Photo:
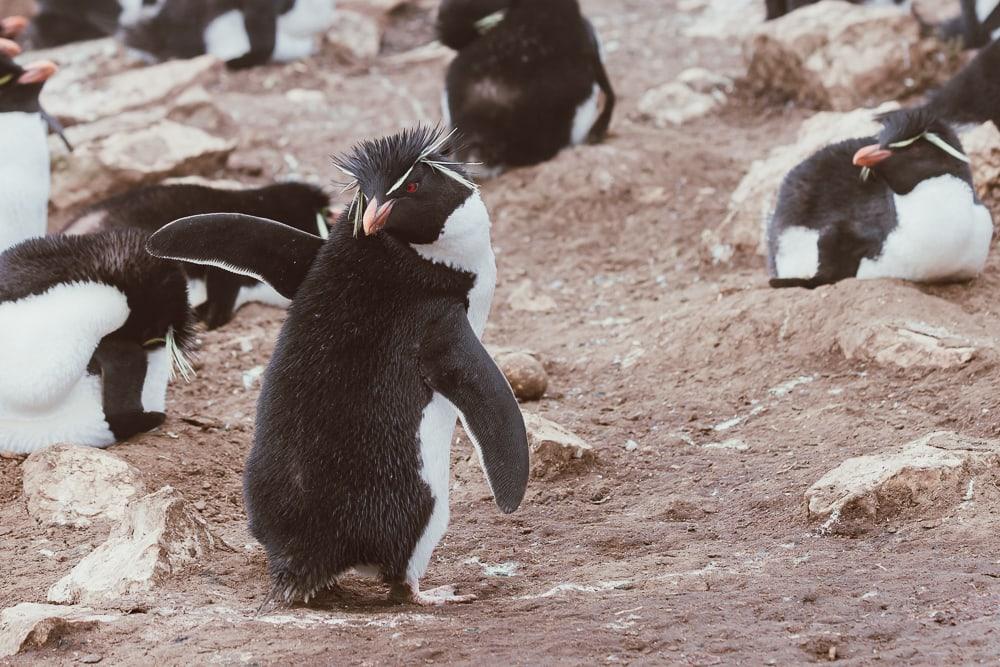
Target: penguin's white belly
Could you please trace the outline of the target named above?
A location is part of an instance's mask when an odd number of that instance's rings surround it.
[[[165,346],[147,353],[147,365],[141,397],[142,408],[146,412],[155,412],[166,413],[166,396],[171,367],[171,359]]]
[[[254,285],[241,287],[237,296],[234,308],[236,310],[248,303],[258,303],[281,308],[287,309],[291,302],[290,300],[282,296],[272,287],[263,283],[259,283]]]
[[[778,240],[774,261],[775,277],[780,278],[794,278],[807,279],[812,278],[817,274],[819,267],[819,250],[818,246],[819,234],[817,230],[799,226],[792,226],[782,230]]]
[[[205,29],[203,37],[207,54],[215,56],[224,61],[236,59],[248,53],[251,49],[250,39],[245,27],[244,14],[239,10],[232,10],[213,19]]]
[[[973,190],[967,183],[953,176],[943,176],[921,182],[909,195],[895,197],[898,225],[885,239],[881,253],[876,259],[862,259],[857,278],[897,278],[920,282],[932,282],[969,279],[978,275],[985,265],[993,233],[993,222],[989,210],[975,202]]]
[[[100,377],[95,375],[84,375],[58,405],[43,411],[18,413],[0,408],[0,451],[19,453],[30,453],[60,443],[94,447],[107,447],[116,441],[105,419],[102,401],[102,389]]]
[[[594,84],[591,95],[577,109],[574,118],[571,133],[571,144],[578,145],[585,142],[599,115],[600,87],[596,84]]]
[[[977,0],[976,7],[976,13],[980,22],[984,22],[998,5],[999,4],[997,0]],[[990,39],[993,40],[1000,38],[1000,28],[999,28],[990,34]]]
[[[195,308],[201,305],[207,301],[207,287],[205,281],[201,279],[189,279],[187,283],[188,301],[191,308]]]
[[[47,233],[47,218],[50,182],[49,154],[45,126],[39,113],[10,112],[2,114],[0,125],[0,155],[16,156],[16,160],[0,160],[0,252],[27,239],[43,236]]]
[[[307,57],[313,54],[316,50],[318,36],[324,33],[332,26],[334,19],[334,0],[297,0],[293,8],[288,12],[278,18],[276,41],[273,59],[280,62],[285,62]]]

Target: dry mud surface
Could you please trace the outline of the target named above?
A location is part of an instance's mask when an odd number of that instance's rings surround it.
[[[853,538],[822,535],[807,521],[803,492],[847,457],[877,452],[944,428],[979,437],[1000,437],[995,358],[984,354],[953,370],[901,369],[847,360],[818,326],[787,327],[789,315],[821,323],[849,312],[861,288],[851,282],[814,292],[771,292],[759,257],[741,257],[728,266],[712,266],[699,239],[725,216],[727,199],[752,160],[792,138],[808,112],[735,98],[723,111],[675,129],[655,129],[637,117],[638,97],[691,65],[739,75],[739,44],[686,38],[682,30],[691,20],[670,0],[583,0],[609,46],[609,67],[622,101],[607,144],[567,151],[551,164],[509,173],[484,185],[484,196],[493,217],[500,278],[487,343],[536,350],[551,376],[548,395],[528,407],[571,429],[595,447],[599,460],[590,468],[531,483],[522,509],[511,517],[498,514],[464,435],[454,448],[451,528],[434,555],[424,586],[452,583],[480,598],[471,604],[435,609],[391,605],[378,581],[350,577],[346,595],[255,619],[267,586],[264,554],[247,533],[239,481],[252,433],[257,384],[244,384],[244,373],[267,362],[284,313],[263,307],[247,306],[230,327],[201,336],[197,380],[173,387],[165,427],[109,450],[143,471],[151,488],[173,485],[234,550],[215,552],[161,587],[154,602],[112,622],[71,633],[9,660],[10,664],[73,664],[100,656],[102,664],[572,664],[796,664],[834,660],[849,664],[993,664],[1000,653],[1000,543],[994,513],[904,521]],[[390,54],[363,69],[321,55],[305,63],[216,77],[210,89],[238,121],[238,161],[219,176],[253,182],[295,174],[333,180],[329,157],[361,137],[386,133],[417,121],[436,122],[443,58],[402,64]],[[45,600],[46,590],[107,535],[107,529],[40,528],[25,512],[19,460],[0,459],[0,607]],[[999,325],[1000,254],[994,253],[984,276],[972,284],[933,289],[989,330]],[[507,297],[526,280],[558,304],[550,313],[512,310]],[[292,89],[322,90],[325,100],[291,103],[285,94]],[[390,34],[402,51],[421,39]],[[429,29],[419,15],[409,18],[410,32]]]

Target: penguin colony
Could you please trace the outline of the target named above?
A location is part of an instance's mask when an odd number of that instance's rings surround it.
[[[20,42],[37,48],[121,32],[127,46],[152,60],[214,54],[236,69],[309,56],[333,18],[333,0],[113,0],[90,3],[85,10],[62,0],[41,0],[35,19],[0,19],[0,151],[17,158],[0,162],[0,451],[33,452],[59,442],[104,448],[164,423],[170,377],[189,379],[196,322],[211,330],[228,324],[242,304],[255,301],[289,309],[261,388],[252,447],[245,467],[244,496],[251,532],[266,549],[271,586],[265,605],[307,602],[351,570],[380,576],[398,601],[429,605],[472,600],[449,586],[422,591],[419,583],[448,524],[450,449],[457,421],[462,420],[500,512],[515,512],[525,495],[529,470],[526,428],[513,391],[481,342],[497,280],[489,215],[472,175],[545,162],[567,146],[605,140],[616,104],[601,40],[575,0],[441,0],[437,25],[440,41],[457,52],[446,73],[442,95],[443,128],[416,127],[379,139],[363,140],[334,162],[354,199],[334,217],[328,193],[305,183],[282,183],[245,191],[166,183],[127,192],[80,211],[58,234],[48,236],[49,158],[46,129],[61,130],[40,106],[39,93],[58,68],[48,61],[19,63]],[[825,147],[787,174],[766,231],[771,286],[813,288],[847,278],[891,277],[923,282],[970,280],[983,271],[993,233],[992,216],[977,198],[967,158],[952,123],[1000,122],[1000,42],[993,42],[922,105],[883,115],[881,133]],[[962,1],[962,14],[946,26],[972,47],[990,41],[1000,28],[996,3]],[[769,21],[811,3],[766,1]],[[904,0],[869,0],[864,5],[907,5]]]

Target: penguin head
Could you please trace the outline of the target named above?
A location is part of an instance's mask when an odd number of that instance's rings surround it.
[[[0,113],[9,112],[36,112],[40,110],[39,95],[45,82],[59,69],[52,61],[35,61],[23,67],[14,61],[10,54],[12,49],[4,44],[5,40],[0,40]]]
[[[866,146],[857,151],[853,159],[854,165],[862,168],[862,178],[866,180],[873,175],[883,181],[895,194],[906,195],[924,180],[949,175],[971,182],[971,175],[968,159],[965,155],[960,141],[954,130],[926,109],[918,108],[897,111],[880,116],[878,120],[884,125],[878,137],[878,143]]]
[[[415,245],[432,244],[440,238],[451,215],[471,197],[478,197],[478,188],[467,176],[460,164],[450,161],[447,156],[452,150],[454,133],[446,134],[439,129],[421,126],[387,137],[362,142],[346,155],[336,158],[336,166],[353,180],[349,185],[358,189],[347,214],[355,227],[355,235],[371,236],[384,234],[403,242]]]

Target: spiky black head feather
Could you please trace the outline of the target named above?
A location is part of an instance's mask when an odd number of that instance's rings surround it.
[[[940,119],[934,111],[926,107],[916,107],[907,109],[901,109],[881,114],[876,119],[884,126],[878,137],[880,145],[887,147],[893,144],[910,140],[928,132],[937,134],[953,145],[958,145],[957,136],[948,124]]]

